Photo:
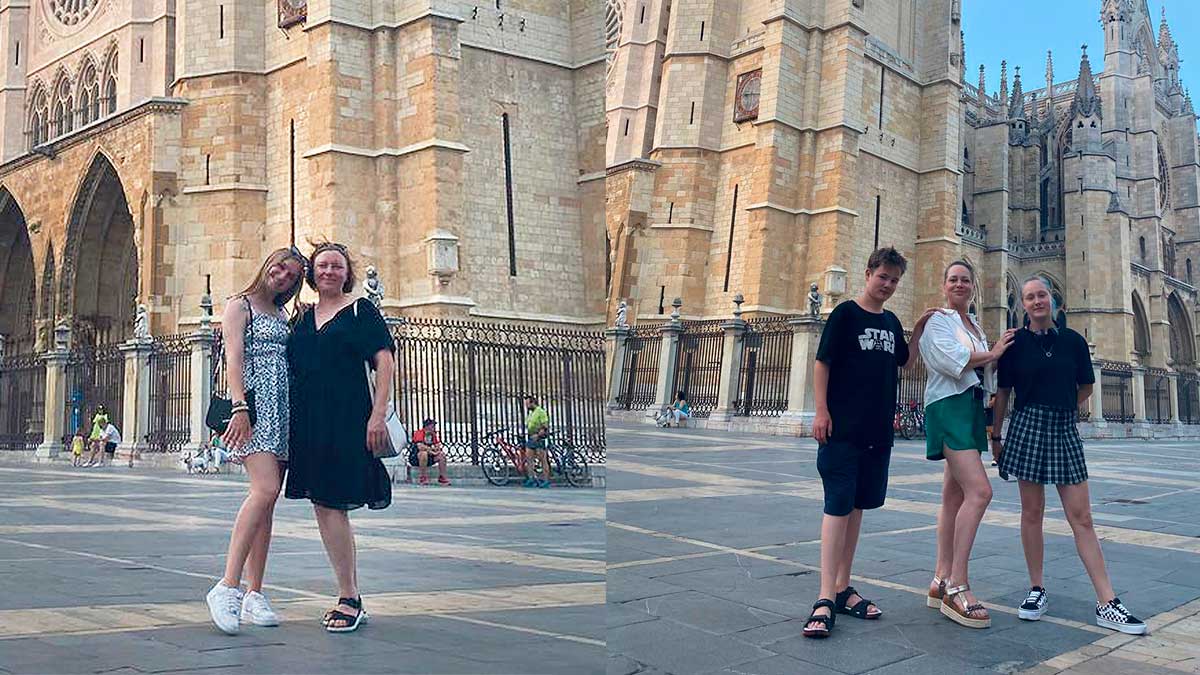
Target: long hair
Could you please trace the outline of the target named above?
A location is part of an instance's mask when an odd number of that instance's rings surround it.
[[[278,307],[282,307],[298,293],[303,282],[308,265],[307,261],[303,257],[294,247],[277,249],[268,255],[256,274],[253,281],[235,297],[249,296],[259,292],[265,287],[268,270],[275,265],[293,259],[300,263],[302,270],[293,285],[283,292],[277,293],[273,300],[273,304]]]

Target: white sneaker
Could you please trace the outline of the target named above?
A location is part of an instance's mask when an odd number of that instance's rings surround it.
[[[241,620],[257,626],[270,627],[279,626],[279,620],[277,615],[270,605],[265,595],[259,592],[249,591],[244,596],[241,606]]]
[[[240,588],[230,588],[221,581],[219,582],[210,590],[206,597],[212,620],[219,630],[229,635],[236,635],[239,631],[239,620],[242,604],[243,594]]]
[[[1019,608],[1019,618],[1023,620],[1034,621],[1040,620],[1047,608],[1048,602],[1048,596],[1044,588],[1035,586],[1031,588],[1024,602]]]

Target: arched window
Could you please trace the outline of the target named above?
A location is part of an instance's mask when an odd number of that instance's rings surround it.
[[[80,126],[86,125],[100,117],[100,86],[97,71],[95,65],[89,61],[82,71],[80,77],[78,95],[79,105],[78,109]]]
[[[41,85],[35,87],[30,109],[31,113],[28,133],[31,149],[44,143],[49,139],[49,127],[50,121],[49,98]]]
[[[74,129],[73,118],[72,98],[71,84],[65,76],[60,78],[54,92],[53,117],[53,133],[55,137],[67,134]]]
[[[103,90],[104,112],[105,115],[111,115],[116,112],[117,100],[117,90],[118,56],[117,52],[113,50],[105,66]]]
[[[1132,306],[1134,321],[1134,352],[1142,356],[1150,354],[1149,326],[1146,313],[1143,305],[1136,292],[1132,294]]]
[[[1146,263],[1146,247],[1145,240],[1144,236],[1139,236],[1139,246],[1140,256],[1141,262]]]
[[[1193,283],[1192,262],[1189,257],[1185,262],[1186,272],[1186,279],[1189,284]]]

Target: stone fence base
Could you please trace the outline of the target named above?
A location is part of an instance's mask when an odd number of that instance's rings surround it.
[[[715,419],[691,419],[686,421],[685,427],[724,431],[732,433],[752,433],[785,436],[802,437],[810,435],[814,413],[801,413],[767,417],[734,417],[723,420]],[[1077,425],[1082,438],[1092,439],[1200,440],[1200,425],[1136,423],[1102,423],[1083,422]],[[621,423],[653,425],[655,420],[645,411],[616,410],[608,412],[608,418]]]

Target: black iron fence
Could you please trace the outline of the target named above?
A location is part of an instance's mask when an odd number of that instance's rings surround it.
[[[748,321],[742,345],[741,368],[734,407],[736,414],[743,416],[775,416],[787,411],[794,330],[788,322],[791,317],[766,317]]]
[[[1161,424],[1170,422],[1170,382],[1165,369],[1155,368],[1147,368],[1144,377],[1144,396],[1146,415],[1148,422]]]
[[[155,337],[149,359],[149,406],[148,431],[145,438],[150,451],[171,452],[180,450],[190,438],[190,414],[191,392],[190,363],[191,350],[185,335]]]
[[[604,337],[602,333],[489,323],[420,318],[408,318],[391,326],[397,345],[396,388],[401,419],[414,431],[425,417],[437,420],[442,441],[452,461],[476,461],[487,432],[500,428],[523,430],[526,413],[521,399],[528,393],[538,397],[550,416],[551,427],[559,440],[584,452],[591,463],[605,461],[605,436]]]
[[[632,327],[626,342],[626,349],[620,373],[622,386],[616,402],[626,410],[644,410],[653,404],[656,393],[662,339],[660,331],[661,323],[643,324]]]
[[[43,439],[45,386],[45,363],[38,354],[22,353],[0,357],[0,450],[34,450]]]
[[[1134,418],[1132,372],[1130,364],[1108,361],[1098,361],[1101,366],[1101,381],[1103,414],[1105,421],[1123,423],[1132,422]]]
[[[1185,424],[1200,424],[1200,374],[1193,372],[1179,372],[1177,381],[1179,401],[1179,409],[1180,421]]]
[[[928,375],[923,358],[917,358],[911,368],[901,368],[898,375],[897,410],[908,408],[924,409],[925,389]],[[905,341],[911,341],[912,335],[910,331],[905,331]],[[917,350],[919,345],[909,342],[909,350]]]
[[[724,338],[724,331],[721,327],[725,320],[683,321],[683,330],[679,337],[679,345],[675,371],[672,378],[671,395],[672,400],[677,392],[683,391],[692,409],[692,418],[707,418],[718,402]]]
[[[64,443],[69,443],[76,430],[83,430],[86,437],[91,431],[92,418],[98,406],[106,407],[110,422],[119,430],[123,430],[122,421],[125,366],[125,358],[118,345],[114,343],[96,345],[84,344],[73,347],[69,353],[65,368],[65,399],[61,402],[64,422]]]

